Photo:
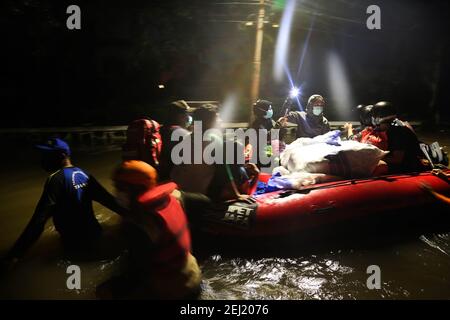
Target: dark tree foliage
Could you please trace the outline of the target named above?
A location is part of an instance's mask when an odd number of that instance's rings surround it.
[[[2,50],[1,63],[0,103],[9,116],[1,118],[3,127],[29,127],[101,124],[125,124],[133,118],[143,114],[158,118],[167,102],[173,99],[200,100],[223,100],[229,93],[237,93],[240,98],[238,108],[231,118],[238,119],[248,111],[248,95],[251,82],[255,27],[245,27],[243,22],[256,20],[257,6],[239,4],[253,1],[230,1],[238,4],[218,5],[216,0],[126,1],[86,0],[71,1],[61,0],[3,0],[0,12]],[[316,13],[313,31],[302,71],[295,80],[305,84],[305,96],[317,92],[330,96],[326,59],[328,52],[334,51],[341,57],[346,67],[356,103],[372,103],[382,99],[389,99],[395,102],[407,117],[428,119],[439,113],[443,119],[449,119],[449,94],[447,90],[449,63],[449,39],[446,34],[449,22],[449,5],[446,1],[404,0],[380,0],[376,2],[383,8],[383,30],[369,33],[365,25],[366,9],[372,0],[325,0],[299,2],[291,36],[289,68],[295,74],[311,20]],[[282,1],[277,1],[274,6],[268,6],[264,37],[261,88],[261,97],[270,99],[277,103],[282,101],[289,88],[288,81],[278,84],[273,81],[272,66],[278,29],[271,28],[271,22],[280,22]],[[82,30],[73,31],[66,29],[66,7],[75,3],[81,7]],[[332,119],[337,116],[331,108],[329,112]],[[166,89],[157,88],[161,83]]]

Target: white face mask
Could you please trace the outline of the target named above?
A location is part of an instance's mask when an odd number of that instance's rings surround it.
[[[191,126],[193,121],[193,120],[192,116],[189,115],[187,120],[186,125],[187,128]]]
[[[116,200],[119,205],[126,209],[130,209],[131,203],[128,193],[121,191],[117,191],[116,196]]]
[[[313,109],[313,114],[316,116],[320,116],[323,112],[323,107],[319,106],[314,106]]]

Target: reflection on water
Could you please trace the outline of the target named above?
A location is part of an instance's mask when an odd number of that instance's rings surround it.
[[[437,234],[410,240],[410,242],[385,248],[366,250],[347,250],[287,258],[268,258],[254,259],[224,258],[219,255],[212,256],[203,263],[204,283],[203,299],[386,299],[434,299],[450,299],[450,279],[448,275],[450,268],[450,234]],[[372,264],[380,265],[382,286],[380,290],[369,290],[366,285],[368,276],[367,267]],[[428,238],[425,245],[421,240]]]
[[[345,275],[352,272],[351,268],[339,265],[339,262],[325,259],[321,260],[311,255],[308,260],[300,258],[268,258],[253,260],[233,259],[224,261],[218,254],[204,264],[204,290],[202,298],[207,299],[310,299],[332,298],[326,291],[326,286],[330,283],[335,284],[340,282]],[[218,270],[223,270],[222,274],[216,274]]]
[[[125,244],[121,236],[119,218],[108,213],[97,215],[104,228],[104,236],[93,253],[78,255],[68,255],[64,253],[57,234],[52,225],[47,228],[39,241],[19,264],[3,278],[0,288],[0,298],[9,299],[95,299],[95,287],[120,271],[126,258]],[[69,265],[78,265],[81,270],[81,290],[69,290],[66,285],[67,278],[71,275],[66,273]]]
[[[369,249],[358,248],[297,255],[291,250],[283,257],[283,247],[272,257],[237,257],[214,254],[200,261],[204,279],[201,299],[406,299],[410,298],[417,299],[450,299],[450,233],[424,235],[399,244],[377,247],[371,244]],[[51,299],[95,299],[95,287],[120,272],[126,262],[127,254],[120,236],[119,219],[109,213],[98,216],[105,227],[105,238],[98,250],[98,256],[69,257],[62,254],[56,232],[49,227],[38,244],[7,278],[3,280],[0,290],[2,298]],[[82,273],[81,290],[69,290],[66,286],[67,275],[66,270],[70,264],[80,265]],[[382,290],[369,290],[366,285],[367,277],[367,267],[373,264],[379,265],[381,269]]]
[[[422,235],[419,239],[429,246],[439,251],[445,255],[450,256],[449,254],[450,250],[450,235],[448,234],[436,234],[429,237],[427,238],[426,236]]]

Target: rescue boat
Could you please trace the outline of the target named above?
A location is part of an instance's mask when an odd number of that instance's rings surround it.
[[[345,223],[354,220],[359,220],[375,216],[388,220],[401,213],[409,215],[419,213],[424,221],[431,218],[431,211],[440,211],[445,217],[450,217],[450,211],[447,203],[439,201],[435,194],[448,198],[450,194],[450,185],[449,180],[450,170],[417,173],[390,175],[364,179],[345,180],[314,185],[306,187],[301,190],[288,190],[278,191],[256,196],[254,202],[240,201],[230,203],[221,208],[213,208],[205,210],[200,228],[202,232],[213,235],[250,238],[257,237],[261,238],[273,236],[277,237],[297,234],[341,222]]]

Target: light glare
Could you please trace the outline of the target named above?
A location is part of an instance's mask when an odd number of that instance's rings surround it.
[[[290,93],[290,97],[293,98],[298,97],[298,96],[300,92],[298,88],[295,87],[291,89]]]

